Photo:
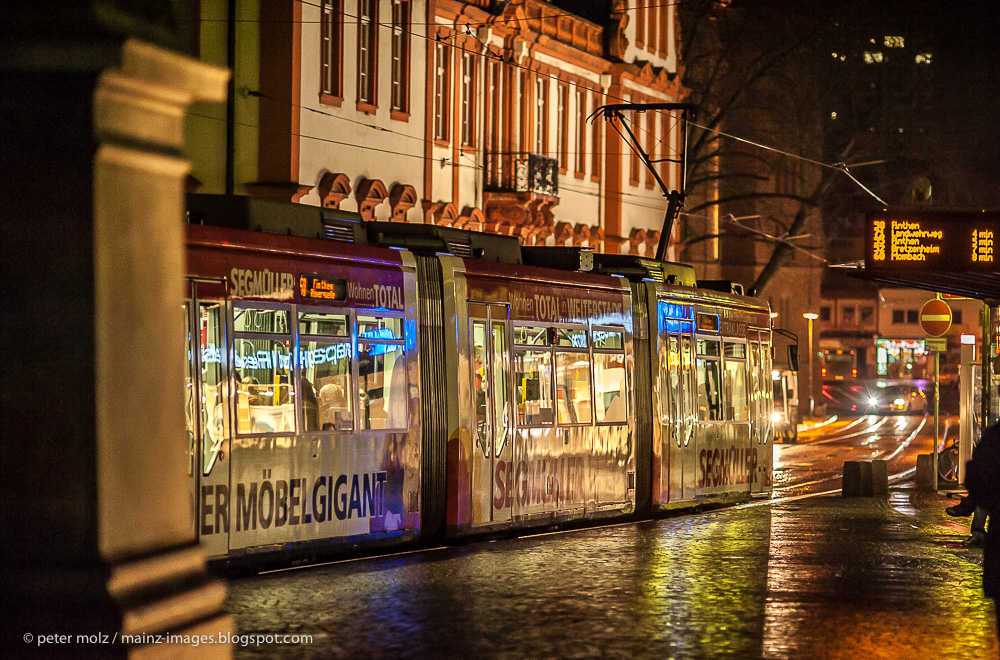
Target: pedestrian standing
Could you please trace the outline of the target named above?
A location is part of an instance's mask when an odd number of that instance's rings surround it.
[[[984,430],[982,437],[966,467],[966,483],[970,498],[976,506],[986,510],[989,522],[986,531],[983,547],[983,586],[985,595],[994,601],[996,613],[998,638],[1000,638],[1000,531],[995,522],[1000,514],[1000,424],[994,424]]]

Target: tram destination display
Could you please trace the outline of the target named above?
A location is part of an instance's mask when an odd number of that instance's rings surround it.
[[[867,271],[899,271],[940,272],[992,271],[998,270],[997,241],[1000,237],[1000,213],[971,212],[883,211],[868,212],[866,219],[866,242],[865,265]]]
[[[332,301],[343,301],[347,296],[347,286],[344,278],[315,274],[301,274],[299,278],[300,294],[305,298]]]

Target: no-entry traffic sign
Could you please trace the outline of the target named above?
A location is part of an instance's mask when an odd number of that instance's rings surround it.
[[[926,302],[922,307],[919,314],[920,323],[922,328],[927,335],[933,337],[939,337],[945,334],[950,328],[952,321],[952,311],[948,304],[942,300],[933,299]]]

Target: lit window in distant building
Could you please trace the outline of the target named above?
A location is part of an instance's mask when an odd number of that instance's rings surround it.
[[[548,86],[549,81],[547,77],[538,74],[535,83],[535,130],[534,153],[547,156],[548,150]]]
[[[559,82],[558,89],[557,128],[557,142],[556,149],[559,162],[560,171],[565,172],[568,167],[568,121],[569,89],[568,85]]]
[[[359,0],[358,13],[358,102],[359,106],[367,106],[369,110],[376,105],[378,49],[378,0]]]
[[[321,101],[338,105],[343,97],[343,11],[342,0],[323,0],[321,19]]]
[[[832,120],[836,120],[838,116],[838,114],[836,111],[832,111],[830,116]]]
[[[902,310],[892,310],[892,324],[903,324],[905,321],[905,312]]]
[[[820,306],[819,319],[820,321],[829,322],[831,318],[831,308],[828,306]]]
[[[885,47],[890,48],[905,48],[905,41],[904,37],[900,36],[885,36],[884,41]]]
[[[462,88],[461,111],[461,145],[471,147],[475,145],[475,126],[476,114],[475,103],[476,77],[476,54],[471,52],[462,52]]]
[[[883,54],[880,52],[876,52],[866,51],[864,54],[864,61],[867,63],[879,63],[883,62]]]
[[[928,52],[923,53],[916,54],[915,61],[918,64],[930,64],[932,61],[932,53]]]
[[[914,324],[919,322],[919,315],[918,310],[906,310],[906,322],[910,324]]]
[[[449,141],[450,66],[451,51],[449,45],[445,43],[437,43],[435,57],[435,91],[434,114],[434,136],[436,140]]]
[[[392,6],[392,111],[403,113],[409,113],[410,25],[410,0],[394,0]]]

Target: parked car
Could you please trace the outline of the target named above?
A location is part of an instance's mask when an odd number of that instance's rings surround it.
[[[927,410],[927,397],[921,389],[913,385],[890,385],[877,389],[869,393],[868,406],[868,412],[885,414],[894,413],[921,413]]]

